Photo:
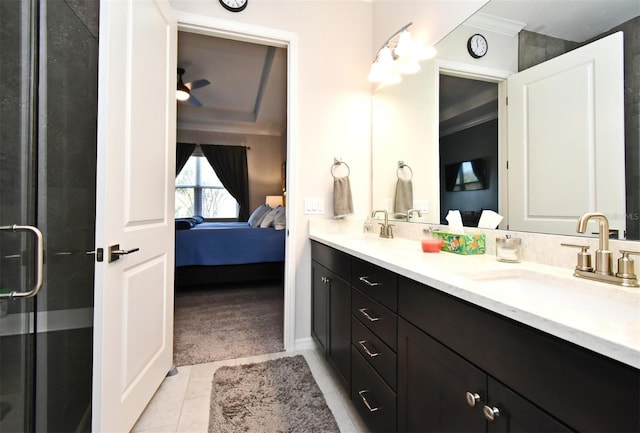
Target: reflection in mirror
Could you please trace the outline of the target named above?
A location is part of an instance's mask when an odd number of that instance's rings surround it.
[[[626,208],[622,217],[626,222],[626,239],[640,240],[640,145],[639,130],[640,85],[637,75],[633,76],[632,57],[640,55],[640,3],[636,0],[616,0],[580,2],[557,0],[551,9],[548,1],[534,0],[511,1],[492,0],[474,16],[437,44],[438,57],[423,64],[419,75],[407,77],[398,85],[377,90],[374,95],[373,114],[373,207],[391,210],[395,183],[395,169],[398,160],[406,161],[413,169],[414,207],[423,211],[418,221],[440,223],[442,214],[455,206],[445,203],[445,195],[459,197],[463,194],[479,194],[487,190],[455,192],[446,190],[444,165],[486,157],[481,154],[459,155],[442,161],[439,131],[454,128],[438,111],[439,81],[449,79],[440,76],[440,72],[464,78],[476,78],[502,89],[500,82],[512,74],[618,30],[624,31],[625,80],[624,91],[625,118],[624,123],[624,164],[620,164],[619,171],[626,176]],[[490,177],[489,188],[496,187],[498,196],[498,211],[503,214],[508,204],[506,200],[507,177],[501,168],[506,164],[505,147],[502,137],[496,162],[499,169],[494,180],[494,167],[489,164]],[[469,36],[481,32],[487,39],[490,48],[484,57],[476,59],[469,55],[466,44]],[[501,118],[476,125],[496,129],[500,135],[504,122]],[[488,205],[474,206],[473,210],[492,207]],[[610,186],[610,192],[625,186]],[[600,7],[600,10],[587,10],[587,7]],[[501,228],[508,228],[506,218]],[[440,116],[444,124],[436,125]],[[551,16],[544,17],[544,12],[551,12]],[[477,137],[469,134],[467,141]],[[569,29],[578,33],[568,35]],[[594,208],[583,211],[598,210],[594,202]],[[614,16],[616,12],[622,12],[622,16]],[[469,209],[459,204],[458,209]],[[587,29],[597,32],[586,34]]]

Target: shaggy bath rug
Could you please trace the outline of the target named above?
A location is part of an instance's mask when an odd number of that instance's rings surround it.
[[[249,286],[192,290],[185,292],[177,291],[175,299],[174,328],[174,362],[176,366],[192,365],[216,361],[283,351],[283,283],[267,283],[253,283]]]
[[[336,422],[303,356],[299,355],[259,363],[219,368],[214,374],[212,386],[209,426],[209,433],[255,432],[271,433],[290,432],[340,432]]]

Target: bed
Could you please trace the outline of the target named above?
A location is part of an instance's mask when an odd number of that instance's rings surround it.
[[[272,225],[264,227],[247,222],[207,222],[197,223],[189,228],[179,228],[176,220],[175,259],[175,275],[176,287],[273,279],[283,279],[285,252],[285,229],[277,229]]]

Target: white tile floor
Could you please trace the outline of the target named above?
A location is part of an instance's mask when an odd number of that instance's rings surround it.
[[[325,397],[327,404],[333,413],[341,432],[367,432],[366,428],[356,413],[347,394],[339,384],[334,374],[316,351],[307,349],[307,351],[270,354],[183,367],[178,367],[179,374],[165,379],[131,432],[178,433],[206,433],[208,428],[209,407],[212,377],[218,367],[259,362],[282,357],[303,354],[314,377]]]

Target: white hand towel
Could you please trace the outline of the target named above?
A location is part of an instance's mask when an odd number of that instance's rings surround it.
[[[334,195],[333,199],[334,203],[334,218],[341,218],[348,215],[353,214],[353,210],[352,195],[350,186],[349,177],[345,176],[346,177],[334,177]]]
[[[412,183],[411,179],[404,179],[398,178],[396,186],[396,191],[394,208],[394,212],[399,213],[406,213],[409,209],[413,208],[413,198]]]

